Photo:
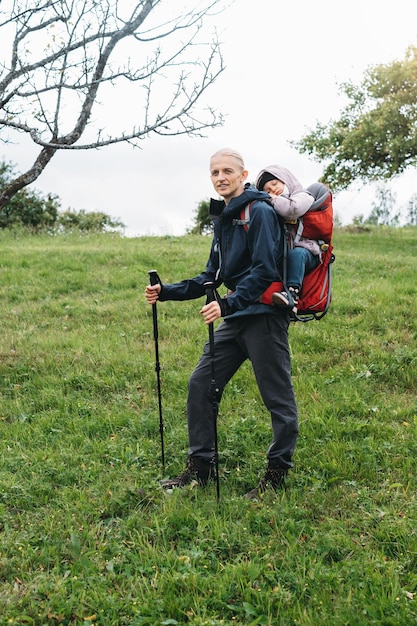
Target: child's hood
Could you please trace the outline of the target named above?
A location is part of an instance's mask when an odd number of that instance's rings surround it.
[[[300,182],[287,168],[277,165],[270,165],[261,170],[258,175],[256,181],[256,186],[264,173],[268,172],[281,181],[286,184],[289,191],[290,197],[294,192],[302,190],[303,188]]]

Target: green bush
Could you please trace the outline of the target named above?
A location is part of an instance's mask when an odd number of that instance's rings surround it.
[[[101,232],[123,228],[125,227],[119,220],[115,220],[103,212],[87,212],[83,210],[76,212],[67,210],[61,213],[58,217],[58,230],[62,232],[72,232],[76,231],[89,232]]]
[[[0,229],[19,227],[26,227],[33,231],[46,230],[54,227],[58,218],[59,209],[60,205],[59,200],[56,196],[50,195],[45,199],[36,192],[23,189],[13,196],[5,207],[0,209]],[[0,190],[6,187],[13,175],[13,165],[4,163],[0,163]]]
[[[213,233],[213,226],[212,221],[210,215],[210,200],[201,200],[195,212],[194,222],[194,226],[186,231],[190,234],[206,235]]]
[[[12,197],[6,206],[0,209],[0,229],[11,229],[22,228],[34,233],[45,232],[54,234],[58,233],[79,231],[84,232],[101,232],[121,229],[125,226],[119,220],[115,220],[103,212],[88,212],[84,210],[76,211],[68,210],[60,212],[60,201],[58,196],[50,194],[45,198],[37,192],[24,188]],[[14,176],[14,168],[12,164],[7,164],[3,162],[0,166],[0,191],[6,187]]]

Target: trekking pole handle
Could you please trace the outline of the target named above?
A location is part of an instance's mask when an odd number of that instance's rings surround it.
[[[161,284],[161,281],[158,274],[156,270],[150,270],[148,272],[150,279],[150,285],[153,286],[157,284]]]
[[[205,282],[204,285],[207,297],[207,304],[215,300],[216,299],[214,293],[214,283],[212,282]]]
[[[153,319],[153,323],[154,335],[155,342],[157,342],[158,337],[158,330],[157,311],[157,307],[156,302],[152,304]],[[161,283],[160,279],[156,270],[148,271],[150,281],[150,285],[153,286]],[[156,344],[156,350],[158,350],[157,343]],[[158,358],[157,363],[156,367],[158,367]]]

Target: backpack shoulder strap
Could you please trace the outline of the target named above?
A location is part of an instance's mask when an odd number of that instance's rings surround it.
[[[294,243],[298,243],[300,240],[301,239],[304,227],[303,221],[302,217],[300,218],[298,218],[298,224],[296,233],[294,239]]]
[[[331,193],[328,187],[322,183],[316,182],[309,186],[306,190],[314,197],[314,201],[308,211],[314,211],[323,208],[324,203],[329,197]]]
[[[234,224],[232,225],[242,225],[247,233],[247,230],[248,232],[250,217],[250,209],[254,201],[250,202],[246,206],[241,209],[240,218],[241,219],[234,219],[232,223]]]

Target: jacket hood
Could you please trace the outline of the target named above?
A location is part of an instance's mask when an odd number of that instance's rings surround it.
[[[304,189],[298,180],[289,170],[284,167],[277,165],[270,165],[261,170],[258,175],[256,179],[256,184],[257,186],[263,174],[267,172],[271,174],[276,178],[286,184],[288,188],[290,197],[294,192]]]
[[[233,216],[241,210],[241,208],[247,204],[256,200],[266,200],[270,201],[270,196],[266,192],[260,191],[254,186],[248,183],[246,183],[244,192],[238,196],[231,199],[229,203],[226,205],[224,200],[210,198],[210,213],[211,217],[216,218],[221,215],[225,217]]]

